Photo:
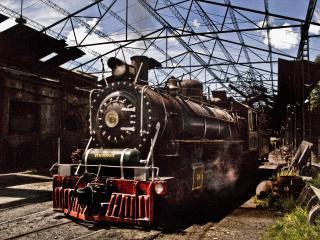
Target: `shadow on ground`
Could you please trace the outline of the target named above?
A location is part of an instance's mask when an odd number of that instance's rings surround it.
[[[28,203],[34,203],[51,200],[51,178],[46,176],[40,175],[35,175],[28,172],[24,172],[22,173],[0,174],[0,209],[16,206]]]

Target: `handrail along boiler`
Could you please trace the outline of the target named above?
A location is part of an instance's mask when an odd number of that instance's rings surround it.
[[[219,103],[213,104],[210,99],[205,100],[201,83],[195,80],[179,80],[173,77],[168,80],[165,87],[159,88],[148,85],[148,69],[161,67],[160,63],[151,58],[140,56],[134,56],[131,66],[115,58],[109,58],[108,65],[112,70],[112,75],[106,79],[104,86],[90,91],[90,138],[79,162],[71,164],[55,164],[59,173],[53,177],[53,205],[55,210],[61,210],[66,214],[83,220],[119,222],[131,224],[150,225],[159,223],[168,208],[183,208],[203,199],[220,195],[236,194],[240,182],[245,180],[243,169],[247,173],[256,168],[256,160],[262,156],[258,134],[257,115],[254,110],[235,101],[221,98],[224,108],[218,107]]]

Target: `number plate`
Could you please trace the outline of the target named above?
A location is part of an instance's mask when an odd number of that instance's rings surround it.
[[[203,188],[204,170],[204,165],[201,163],[195,163],[192,165],[193,171],[193,181],[192,190],[200,189]]]

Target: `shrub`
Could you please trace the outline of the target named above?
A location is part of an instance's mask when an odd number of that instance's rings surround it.
[[[256,205],[257,208],[268,208],[272,206],[272,201],[271,197],[272,198],[270,194],[269,196],[268,196],[264,198],[260,199],[256,196],[253,197],[253,201]]]
[[[312,184],[310,185],[316,186],[314,187],[320,188],[320,173],[318,173],[317,176],[312,179],[310,183]]]
[[[305,210],[300,207],[296,207],[291,213],[285,215],[282,219],[278,220],[275,224],[267,228],[263,235],[263,240],[271,240],[269,239],[276,240],[320,240],[320,221],[315,225],[309,225],[307,222],[307,214]]]

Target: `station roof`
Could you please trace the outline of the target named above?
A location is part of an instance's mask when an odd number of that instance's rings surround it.
[[[57,67],[70,60],[73,60],[82,56],[86,53],[77,48],[70,48],[72,49],[65,48],[67,45],[64,40],[58,40],[54,38],[22,24],[18,24],[0,33],[0,51],[5,58],[8,58],[12,61],[17,61],[28,65],[37,63],[44,57],[52,53],[56,53],[57,55],[47,61],[44,61],[45,64],[50,65],[50,67]]]
[[[70,85],[71,83],[75,85],[89,85],[94,86],[96,78],[94,76],[84,75],[61,68],[59,66],[69,61],[82,57],[85,53],[78,48],[75,47],[66,49],[67,45],[64,40],[54,38],[23,24],[19,23],[1,32],[0,33],[0,41],[1,63],[6,65],[13,66],[21,70],[29,71],[40,75],[58,79],[64,83]],[[49,56],[46,60],[45,58]]]
[[[0,14],[0,23],[8,19],[8,17],[2,14]]]
[[[201,0],[134,0],[130,1],[122,0],[85,0],[81,1],[49,0],[33,0],[21,6],[21,0],[13,0],[0,2],[0,13],[11,18],[18,18],[22,15],[27,25],[52,37],[66,40],[69,46],[65,47],[72,52],[78,48],[87,54],[77,59],[65,62],[69,55],[67,51],[60,53],[60,59],[52,58],[46,63],[56,65],[64,62],[63,67],[70,70],[79,70],[101,77],[102,64],[100,59],[106,60],[110,57],[116,57],[129,61],[130,57],[136,55],[143,55],[154,58],[162,63],[162,68],[156,69],[149,74],[151,85],[162,86],[169,76],[182,77],[200,80],[205,86],[206,92],[226,90],[228,94],[238,99],[249,99],[260,94],[269,99],[271,106],[274,98],[278,95],[278,57],[291,61],[304,59],[313,61],[320,52],[319,46],[320,26],[320,8],[318,0],[303,0],[299,1],[285,0],[281,1],[269,0],[246,1],[240,0],[217,0],[213,1]]]

